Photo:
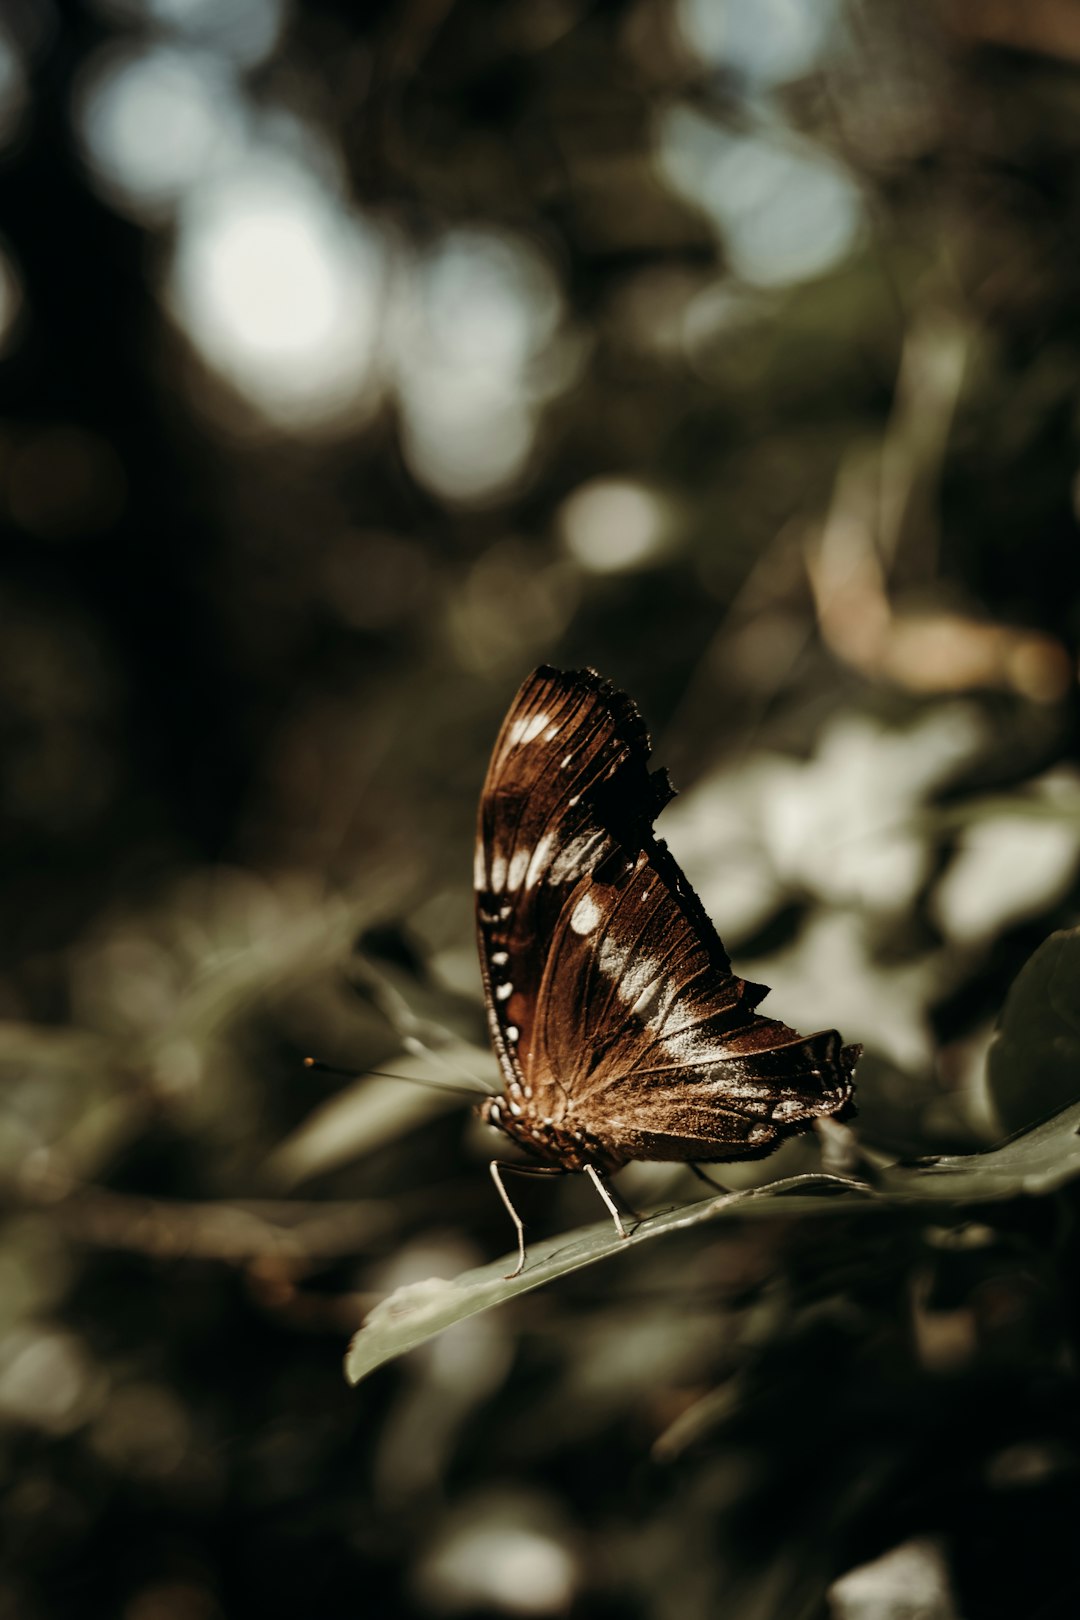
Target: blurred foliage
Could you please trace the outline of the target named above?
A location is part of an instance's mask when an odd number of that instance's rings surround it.
[[[988,1056],[988,1078],[997,1116],[1006,1125],[1019,1130],[1041,1110],[1073,1098],[1080,1066],[1080,1014],[1076,988],[1080,981],[1080,930],[1056,932],[1039,949],[1017,977],[1006,1000],[996,1037]]]
[[[1080,894],[1077,473],[1080,30],[1072,1],[878,0],[8,0],[0,18],[0,813],[6,880],[0,893],[0,1454],[4,1460],[1,1619],[581,1613],[758,1620],[1074,1616],[1080,1597],[1071,1537],[1080,1501],[1076,1186],[962,1204],[697,1221],[456,1325],[351,1391],[339,1365],[345,1341],[380,1298],[490,1261],[510,1238],[484,1169],[485,1135],[455,1093],[328,1075],[302,1057],[465,1084],[486,1074],[468,891],[475,798],[498,719],[532,663],[594,664],[636,695],[683,793],[661,823],[744,972],[775,987],[766,1011],[863,1042],[858,1130],[867,1161],[970,1155],[1072,1100],[1076,998],[1075,928]],[[529,1227],[550,1237],[596,1216],[587,1186],[525,1188]],[[625,1195],[647,1207],[688,1204],[696,1186],[677,1166],[630,1166]],[[727,1175],[738,1190],[819,1170],[813,1141]]]
[[[1080,1107],[1072,1107],[1020,1132],[998,1147],[967,1155],[932,1155],[909,1164],[866,1165],[862,1175],[804,1174],[767,1182],[742,1192],[722,1192],[720,1198],[639,1220],[623,1237],[604,1222],[583,1234],[551,1240],[539,1251],[533,1250],[526,1270],[505,1275],[500,1264],[457,1278],[451,1284],[437,1277],[403,1287],[372,1310],[352,1343],[346,1362],[347,1375],[356,1382],[380,1365],[446,1328],[544,1283],[612,1255],[630,1253],[634,1245],[714,1219],[784,1219],[794,1213],[806,1216],[834,1213],[845,1204],[887,1211],[917,1204],[940,1214],[958,1205],[980,1205],[1021,1195],[1055,1192],[1080,1173]],[[1056,1085],[1060,1074],[1056,1067],[1037,1077]],[[999,1058],[999,1073],[1006,1068],[1007,1058]]]

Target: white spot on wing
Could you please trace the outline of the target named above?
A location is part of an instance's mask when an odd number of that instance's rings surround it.
[[[544,738],[545,742],[552,742],[562,728],[558,725],[551,725],[544,734]]]
[[[524,879],[526,888],[532,888],[540,881],[549,864],[557,840],[553,833],[546,833],[536,847],[528,864]]]
[[[625,1000],[627,996],[623,988],[627,981],[624,976],[628,958],[628,953],[625,946],[608,932],[604,937],[601,943],[599,955],[599,964],[603,972],[618,982],[620,996]],[[638,992],[636,989],[630,999],[635,999]]]
[[[608,934],[602,939],[598,956],[599,967],[613,980],[620,1000],[663,1045],[666,1053],[673,1062],[689,1066],[715,1051],[715,1041],[707,1035],[701,1036],[693,1028],[681,1035],[676,1031],[671,1035],[665,1034],[665,1027],[678,1002],[675,985],[662,960],[645,955],[632,955],[629,946]]]
[[[600,967],[615,979],[618,996],[636,1016],[647,1022],[646,1015],[663,988],[663,967],[659,961],[648,956],[638,956],[631,962],[627,947],[612,940],[610,935],[604,939],[600,954]]]
[[[549,724],[549,716],[545,713],[541,713],[515,721],[510,729],[508,741],[511,747],[518,746],[533,740],[542,733]]]
[[[549,870],[547,880],[550,885],[557,885],[580,876],[589,870],[605,841],[606,835],[602,830],[582,834],[568,841],[558,853]]]
[[[483,844],[478,842],[474,856],[474,886],[477,891],[484,891],[487,887],[487,876],[485,852]]]
[[[512,1045],[518,1041],[520,1033],[517,1027],[513,1025],[508,1025],[505,1032],[507,1039]]]
[[[509,998],[512,993],[512,984],[508,982],[500,984],[496,987],[495,992],[496,998],[501,1001]]]
[[[576,905],[571,915],[570,922],[571,929],[576,933],[583,936],[589,934],[601,920],[601,912],[591,895],[586,894]]]
[[[664,1035],[662,1042],[665,1051],[672,1061],[690,1067],[708,1060],[713,1062],[724,1059],[725,1055],[721,1046],[708,1036],[693,1030],[683,1030]],[[725,1080],[725,1094],[732,1097],[739,1095],[737,1087],[729,1080]]]
[[[492,964],[500,966],[505,965],[509,959],[508,952],[499,950],[492,953],[490,959]]]
[[[506,879],[506,886],[511,892],[516,891],[520,888],[528,866],[530,853],[528,848],[516,850],[510,861]]]
[[[507,876],[507,865],[505,857],[501,854],[495,854],[492,858],[490,870],[490,887],[493,892],[500,892],[505,889]]]

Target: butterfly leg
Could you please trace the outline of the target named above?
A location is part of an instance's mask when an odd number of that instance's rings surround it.
[[[592,1165],[587,1164],[584,1169],[611,1214],[620,1237],[626,1239],[629,1235],[624,1226],[620,1212],[604,1179],[600,1172]]]
[[[562,1170],[556,1167],[522,1165],[494,1160],[489,1162],[489,1171],[501,1199],[512,1220],[517,1234],[519,1257],[517,1267],[505,1277],[509,1281],[520,1275],[524,1268],[526,1255],[524,1232],[524,1224],[510,1198],[500,1173],[504,1169],[521,1175],[548,1176],[565,1174]]]

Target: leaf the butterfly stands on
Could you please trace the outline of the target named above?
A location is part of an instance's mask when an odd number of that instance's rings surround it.
[[[481,1115],[523,1149],[537,1172],[582,1171],[591,1178],[623,1232],[605,1177],[633,1160],[708,1162],[762,1157],[821,1117],[845,1118],[852,1111],[853,1071],[861,1051],[830,1029],[807,1037],[756,1011],[768,988],[734,976],[726,951],[697,896],[652,824],[674,793],[665,771],[649,772],[650,739],[633,701],[591,670],[563,672],[542,666],[523,683],[499,732],[480,799],[475,871],[478,941],[490,1030],[503,1078],[503,1092],[481,1104]],[[525,1260],[523,1228],[500,1176],[501,1162],[492,1161],[492,1176],[518,1231],[520,1272]]]

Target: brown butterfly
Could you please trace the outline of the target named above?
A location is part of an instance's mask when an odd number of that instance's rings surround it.
[[[652,825],[674,792],[665,771],[649,772],[650,740],[633,701],[591,670],[565,672],[542,666],[523,683],[497,737],[479,805],[475,879],[479,951],[492,1041],[502,1072],[504,1091],[481,1104],[480,1113],[536,1161],[535,1173],[581,1171],[591,1178],[624,1238],[627,1234],[605,1178],[632,1160],[709,1162],[762,1157],[821,1117],[849,1115],[859,1046],[844,1046],[835,1029],[806,1036],[755,1012],[768,987],[739,979],[697,896]],[[493,1160],[490,1172],[518,1233],[518,1276],[525,1263],[524,1229],[501,1178],[501,1168],[525,1169]]]

